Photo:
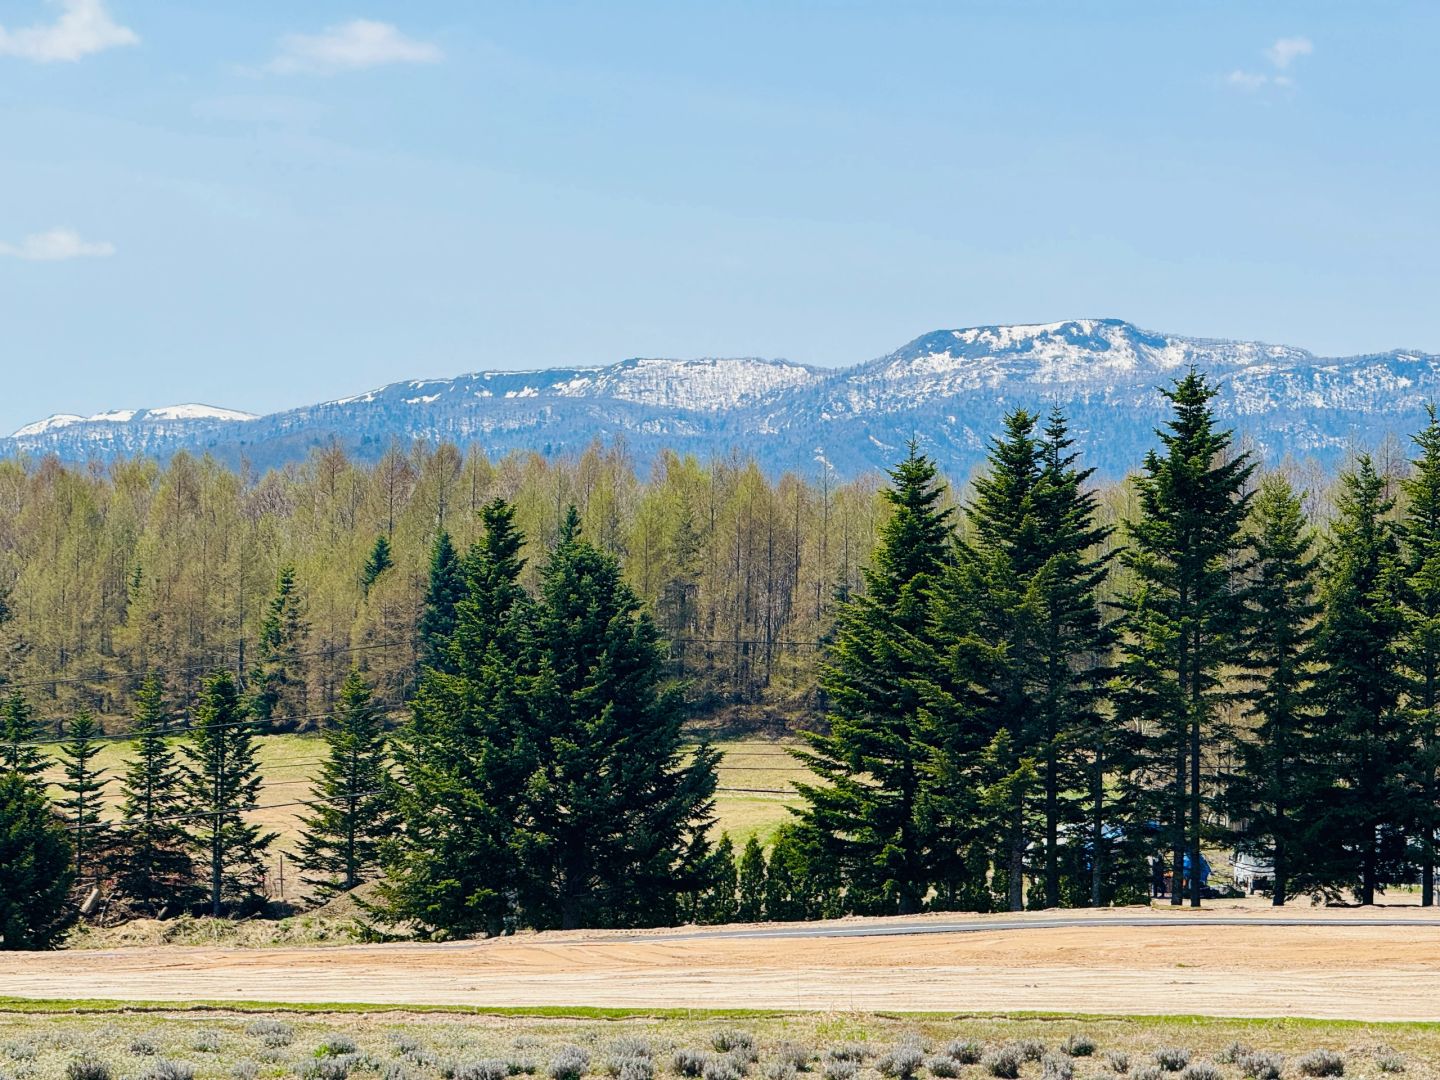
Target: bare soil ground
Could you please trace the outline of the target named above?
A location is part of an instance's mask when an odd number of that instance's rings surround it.
[[[1020,928],[907,936],[765,939],[706,936],[688,932],[543,934],[480,942],[245,949],[169,946],[31,954],[0,954],[0,996],[192,1001],[366,1002],[403,1005],[680,1007],[871,1011],[1017,1012],[1339,1018],[1362,1020],[1440,1020],[1440,915],[1409,907],[1365,911],[1292,908],[1280,913],[1244,902],[1211,906],[1201,917],[1243,918],[1243,925],[1178,926],[1167,908],[1078,914],[1077,925],[1049,929],[1032,925],[1057,913],[1029,913],[1008,917]],[[1376,920],[1397,916],[1428,919],[1434,926],[1381,927]],[[1296,916],[1322,918],[1324,926],[1282,926],[1276,920]],[[1145,917],[1144,926],[1117,925],[1117,917]]]

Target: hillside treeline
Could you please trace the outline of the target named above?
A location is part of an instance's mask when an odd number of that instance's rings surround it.
[[[380,878],[376,912],[433,935],[563,927],[1125,903],[1158,893],[1200,904],[1206,852],[1235,846],[1269,862],[1276,904],[1298,895],[1372,903],[1388,885],[1416,881],[1433,904],[1440,785],[1440,423],[1433,413],[1402,472],[1358,454],[1319,506],[1285,472],[1266,472],[1214,422],[1215,387],[1194,370],[1165,391],[1172,411],[1124,492],[1098,492],[1060,414],[1009,413],[973,483],[957,494],[915,444],[872,499],[862,488],[836,497],[867,502],[874,541],[831,594],[816,670],[820,705],[801,722],[799,807],[767,852],[712,836],[716,754],[682,741],[683,706],[663,625],[674,577],[647,599],[614,550],[619,536],[569,502],[547,540],[524,535],[520,503],[495,496],[477,507],[475,539],[459,547],[437,509],[415,606],[391,629],[412,643],[413,662],[382,668],[354,643],[323,726],[329,753],[313,781],[300,863],[322,894]],[[24,882],[0,891],[0,903],[52,901],[73,878],[140,897],[128,874],[150,881],[141,910],[202,892],[215,913],[255,907],[266,837],[247,817],[259,793],[252,736],[322,706],[327,692],[310,681],[314,611],[298,565],[283,561],[261,603],[251,660],[205,674],[190,720],[177,729],[159,676],[140,686],[119,822],[101,820],[93,760],[100,727],[84,706],[67,715],[61,798],[48,817],[38,783],[44,744],[24,686],[11,687],[0,748],[0,867],[24,867]],[[362,613],[397,578],[396,527],[353,547]],[[391,735],[374,687],[387,679],[410,700]],[[794,516],[792,569],[815,543]],[[681,499],[673,535],[689,535],[691,513]],[[663,490],[671,461],[644,495]]]
[[[622,447],[594,448],[577,459],[550,461],[536,455],[514,455],[497,462],[446,446],[392,450],[371,468],[354,463],[336,448],[317,449],[305,464],[256,476],[182,453],[163,466],[147,459],[76,469],[53,460],[0,462],[0,683],[22,686],[38,715],[58,723],[78,709],[94,710],[108,726],[125,723],[131,695],[149,672],[160,671],[169,703],[186,709],[211,668],[228,668],[242,680],[283,654],[287,690],[276,728],[312,726],[335,708],[346,673],[358,665],[386,706],[398,706],[412,694],[418,670],[417,623],[435,542],[443,531],[461,552],[479,536],[479,509],[498,496],[515,507],[517,525],[537,553],[554,544],[570,504],[577,507],[586,536],[623,562],[628,582],[649,605],[667,641],[669,671],[684,681],[692,715],[753,724],[791,720],[815,704],[817,644],[831,626],[834,599],[855,587],[882,513],[873,478],[843,483],[818,466],[814,476],[769,478],[741,456],[705,464],[665,454],[647,476],[637,476]],[[285,627],[268,626],[278,601],[286,613]],[[526,586],[536,585],[538,558],[524,570]]]

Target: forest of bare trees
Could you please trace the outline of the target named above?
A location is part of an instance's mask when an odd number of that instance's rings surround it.
[[[595,447],[577,459],[553,461],[532,453],[495,461],[443,445],[391,450],[373,467],[358,465],[336,448],[319,448],[304,464],[258,475],[183,454],[162,465],[146,459],[73,469],[52,460],[0,461],[0,681],[23,690],[37,714],[58,724],[83,707],[120,726],[135,689],[152,669],[164,673],[167,696],[177,707],[194,699],[203,675],[219,665],[246,679],[267,666],[279,670],[286,689],[274,713],[278,726],[302,728],[333,709],[345,675],[356,664],[376,687],[377,700],[391,707],[406,699],[417,668],[416,626],[434,543],[443,529],[463,552],[478,532],[478,509],[496,496],[515,503],[518,524],[537,552],[550,548],[572,501],[580,510],[585,535],[605,551],[621,556],[634,589],[652,606],[696,716],[725,724],[778,725],[815,706],[817,647],[829,630],[834,600],[855,586],[882,515],[874,476],[844,482],[818,464],[813,475],[769,477],[742,456],[707,463],[667,454],[640,476],[622,447]],[[364,581],[367,562],[382,537],[392,562],[371,584]],[[288,577],[287,626],[268,630],[282,576]]]

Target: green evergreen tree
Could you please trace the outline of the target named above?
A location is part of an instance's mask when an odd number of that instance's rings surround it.
[[[352,670],[342,687],[337,712],[324,731],[326,754],[312,788],[313,807],[302,819],[298,862],[304,874],[302,879],[321,898],[354,889],[377,874],[380,845],[395,832],[397,821],[392,809],[386,741],[380,714],[373,702],[371,690],[357,670]]]
[[[48,949],[58,944],[75,916],[67,898],[73,881],[73,853],[63,820],[57,816],[37,781],[13,770],[0,773],[0,950]]]
[[[376,539],[362,569],[361,576],[362,593],[367,596],[370,590],[383,573],[394,565],[394,560],[390,540],[386,535],[380,534]]]
[[[1010,911],[1023,909],[1027,854],[1038,809],[1032,804],[1035,791],[1034,764],[1044,738],[1036,695],[1043,669],[1037,647],[1040,615],[1031,586],[1045,558],[1036,495],[1041,473],[1040,446],[1034,435],[1035,417],[1022,409],[1006,415],[1003,434],[991,442],[987,469],[974,480],[975,497],[966,510],[967,536],[959,545],[955,567],[940,578],[936,608],[943,653],[970,652],[981,737],[989,744],[990,781],[985,802],[990,833],[1000,848],[995,873]]]
[[[151,915],[186,902],[193,888],[195,870],[185,821],[184,772],[167,737],[169,725],[164,703],[163,684],[157,676],[147,678],[136,694],[132,734],[134,738],[132,754],[127,760],[121,786],[121,822],[117,827],[116,891],[140,911]]]
[[[246,814],[258,804],[261,785],[253,719],[249,716],[231,674],[218,670],[205,679],[188,744],[180,748],[188,763],[184,780],[186,809],[193,819],[189,832],[205,877],[211,914],[220,918],[228,903],[245,903],[253,900],[264,873],[265,848],[278,836],[246,821]]]
[[[274,593],[263,618],[258,639],[259,662],[251,677],[254,716],[264,724],[281,724],[291,728],[305,725],[308,711],[308,696],[304,662],[299,655],[309,631],[305,616],[304,600],[297,581],[295,567],[287,564],[281,568]]]
[[[49,764],[48,758],[39,744],[43,739],[44,733],[23,693],[18,689],[11,692],[0,713],[0,751],[0,769],[27,777],[37,777],[45,771]]]
[[[104,778],[96,760],[102,745],[99,739],[104,735],[93,714],[87,710],[80,710],[71,721],[67,737],[59,751],[63,773],[60,789],[66,794],[57,803],[71,830],[76,876],[83,883],[93,883],[98,869],[98,857],[107,850],[106,826],[102,820],[103,792],[109,781]]]
[[[432,545],[427,588],[418,629],[420,641],[420,663],[422,667],[453,673],[448,647],[456,624],[458,606],[466,595],[465,570],[447,531],[441,529]]]
[[[723,833],[705,860],[702,882],[697,892],[693,922],[711,925],[735,922],[737,909],[738,875],[734,845],[728,833]]]
[[[464,561],[465,584],[447,640],[434,642],[445,668],[424,668],[409,723],[400,732],[395,751],[399,775],[397,810],[404,826],[382,853],[388,876],[381,890],[386,908],[396,916],[414,921],[433,934],[501,933],[521,918],[520,897],[524,891],[520,831],[529,821],[524,802],[533,764],[526,685],[532,664],[532,605],[520,584],[523,538],[514,524],[515,508],[499,499],[481,509],[483,533]]]
[[[1111,754],[1125,738],[1102,705],[1113,670],[1110,657],[1115,641],[1114,629],[1102,617],[1102,597],[1115,552],[1104,550],[1114,529],[1099,522],[1098,496],[1089,486],[1094,470],[1078,468],[1066,417],[1056,408],[1048,418],[1040,445],[1041,470],[1035,497],[1045,558],[1031,585],[1038,612],[1039,695],[1042,737],[1041,774],[1045,804],[1044,870],[1046,907],[1062,903],[1059,829],[1066,816],[1062,800],[1077,752],[1083,759],[1082,797],[1089,851],[1088,901],[1094,907],[1113,899],[1114,886],[1106,840],[1108,778]],[[1084,886],[1076,881],[1071,887],[1079,895]]]
[[[992,442],[987,469],[974,481],[975,497],[966,509],[967,533],[954,568],[942,577],[937,592],[937,633],[947,654],[970,653],[967,667],[977,685],[980,734],[988,743],[988,758],[996,772],[987,801],[999,818],[992,827],[1005,849],[998,871],[1006,881],[1007,902],[1012,911],[1023,907],[1027,853],[1038,838],[1042,887],[1031,900],[1050,907],[1061,904],[1060,835],[1062,825],[1073,823],[1078,788],[1093,792],[1091,824],[1103,820],[1103,717],[1097,707],[1107,672],[1103,662],[1111,642],[1100,616],[1098,590],[1106,575],[1107,556],[1096,553],[1110,532],[1096,523],[1095,496],[1084,489],[1090,473],[1076,468],[1064,415],[1053,411],[1041,437],[1036,434],[1038,419],[1022,409],[1006,415],[1003,434]],[[1084,784],[1082,752],[1097,754],[1098,783]],[[1012,806],[995,803],[1001,789],[1022,800]],[[1019,782],[1034,768],[1037,783]]]
[[[766,869],[764,907],[767,919],[774,921],[799,921],[821,917],[820,897],[816,893],[816,882],[812,875],[803,831],[794,822],[784,822],[775,829]]]
[[[1200,868],[1206,796],[1202,783],[1203,756],[1215,731],[1217,710],[1232,697],[1222,677],[1244,639],[1246,558],[1242,531],[1250,499],[1245,487],[1254,468],[1247,455],[1231,452],[1231,432],[1216,430],[1212,402],[1218,390],[1194,369],[1164,392],[1174,414],[1158,434],[1162,449],[1148,452],[1136,483],[1139,516],[1124,523],[1129,544],[1121,556],[1131,579],[1119,602],[1126,623],[1120,661],[1122,681],[1117,700],[1121,716],[1148,733],[1148,758],[1157,779],[1164,777],[1157,814],[1169,833],[1173,875],[1172,904],[1182,903],[1180,888],[1186,864]],[[1200,906],[1200,872],[1188,877],[1191,906]],[[1148,815],[1151,809],[1138,799],[1131,809]]]
[[[528,692],[537,760],[527,799],[530,827],[525,836],[525,857],[531,878],[530,921],[538,925],[654,925],[675,920],[679,898],[692,888],[709,850],[704,836],[712,822],[718,754],[703,744],[686,759],[679,692],[663,683],[665,659],[655,625],[623,578],[617,561],[579,536],[579,517],[573,505],[543,571],[535,622],[536,674]]]
[[[1299,884],[1302,889],[1311,878],[1314,821],[1318,807],[1317,788],[1323,789],[1323,762],[1316,760],[1313,746],[1316,619],[1321,608],[1316,597],[1315,536],[1307,524],[1300,500],[1284,477],[1274,473],[1263,480],[1252,503],[1249,526],[1253,547],[1247,640],[1243,665],[1251,685],[1244,696],[1244,716],[1252,725],[1247,737],[1238,739],[1239,774],[1230,779],[1231,815],[1247,823],[1240,844],[1257,855],[1270,857],[1274,869],[1273,904],[1281,907]]]
[[[934,678],[934,657],[927,649],[931,585],[950,559],[951,510],[942,505],[944,491],[933,463],[912,444],[907,458],[890,473],[891,483],[883,495],[891,510],[870,564],[863,572],[865,589],[839,605],[834,636],[820,679],[828,700],[828,731],[802,731],[806,747],[795,756],[825,783],[796,784],[802,800],[799,819],[811,831],[831,874],[840,876],[854,906],[906,914],[920,910],[933,884],[950,872],[949,848],[934,817],[932,795],[943,780],[931,768],[937,746],[924,720],[928,685]]]
[[[1410,725],[1401,704],[1406,682],[1399,658],[1407,623],[1401,603],[1403,580],[1398,531],[1390,516],[1395,505],[1385,478],[1378,474],[1369,456],[1360,455],[1354,469],[1343,474],[1330,539],[1324,558],[1323,614],[1315,647],[1321,667],[1315,683],[1325,747],[1333,782],[1317,828],[1328,841],[1333,862],[1328,875],[1332,889],[1347,887],[1356,891],[1362,904],[1371,905],[1386,880],[1395,880],[1404,861],[1403,830],[1414,812],[1407,783],[1412,747]]]
[[[1427,426],[1413,438],[1419,450],[1410,475],[1401,483],[1407,501],[1400,527],[1405,582],[1403,594],[1406,634],[1402,649],[1405,666],[1410,676],[1409,700],[1418,743],[1414,763],[1418,807],[1416,826],[1419,833],[1423,907],[1435,904],[1436,835],[1440,828],[1440,719],[1440,425],[1434,405],[1429,407]]]
[[[752,835],[747,840],[738,863],[737,874],[738,903],[737,916],[739,922],[759,922],[764,916],[764,906],[766,875],[766,861],[764,851],[756,837]]]

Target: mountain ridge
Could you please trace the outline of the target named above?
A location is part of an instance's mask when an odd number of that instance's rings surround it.
[[[53,455],[72,461],[193,451],[262,467],[289,463],[334,440],[364,460],[376,458],[395,442],[449,440],[497,455],[528,449],[549,455],[577,453],[594,441],[623,439],[641,465],[665,449],[711,457],[736,449],[754,454],[766,470],[815,469],[823,461],[846,475],[886,466],[913,433],[952,475],[965,476],[982,458],[986,442],[1009,407],[1065,407],[1086,460],[1108,476],[1135,466],[1166,411],[1158,387],[1192,364],[1212,374],[1220,387],[1216,412],[1267,459],[1313,457],[1331,466],[1354,448],[1413,431],[1423,422],[1424,403],[1440,398],[1440,355],[1409,349],[1327,358],[1290,345],[1157,333],[1111,318],[935,330],[871,361],[833,368],[760,357],[680,359],[633,357],[607,365],[579,365],[521,371],[483,370],[448,378],[403,380],[358,394],[260,416],[211,406],[190,405],[113,411],[88,417],[63,413],[23,427],[0,443],[0,455]]]

